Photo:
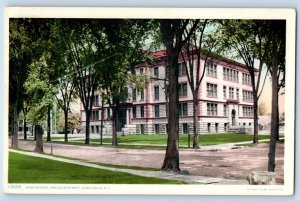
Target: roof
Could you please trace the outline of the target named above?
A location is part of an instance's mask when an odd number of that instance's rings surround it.
[[[244,68],[248,69],[246,65],[231,59],[218,55],[217,54],[218,60],[228,63],[229,64],[230,64]],[[158,58],[163,58],[167,56],[167,54],[166,50],[160,50],[159,51],[155,51],[151,54],[155,57]],[[258,72],[258,69],[255,68],[255,71]],[[203,57],[206,55],[202,55]]]

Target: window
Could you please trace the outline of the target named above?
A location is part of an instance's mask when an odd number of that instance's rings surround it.
[[[183,128],[183,134],[188,134],[189,132],[188,124],[186,123],[184,123],[182,124]]]
[[[179,76],[185,76],[186,74],[186,65],[183,61],[183,63],[179,63],[178,65],[179,71]]]
[[[226,68],[226,74],[225,79],[228,80],[229,80],[229,70],[230,69]]]
[[[223,107],[223,112],[224,116],[228,116],[228,112],[227,105],[225,103]]]
[[[136,106],[133,106],[132,110],[133,116],[133,118],[136,118]]]
[[[217,134],[219,131],[219,124],[217,123],[215,123],[215,130]]]
[[[187,83],[183,83],[179,84],[179,97],[186,97],[187,95]]]
[[[235,70],[230,69],[225,67],[223,67],[223,79],[226,80],[237,82],[238,82],[238,76],[239,72]]]
[[[217,65],[212,63],[213,62],[210,62],[206,64],[207,66],[206,65],[207,70],[206,68],[207,76],[216,77],[217,77]]]
[[[243,90],[243,101],[253,101],[253,92],[251,91]]]
[[[211,131],[211,123],[208,123],[207,126],[207,130],[209,134]]]
[[[90,118],[92,121],[99,120],[99,110],[94,110],[96,111],[91,111],[90,116]]]
[[[226,89],[227,89],[226,86],[223,86],[223,97],[225,100],[227,96]]]
[[[154,67],[154,75],[157,79],[159,76],[159,68],[158,67]]]
[[[217,104],[213,103],[207,103],[207,115],[212,116],[217,116],[218,115],[217,112]]]
[[[227,132],[228,130],[228,123],[224,123],[224,131]]]
[[[217,97],[217,86],[218,85],[214,84],[207,83],[207,97]]]
[[[155,100],[159,100],[159,86],[155,86],[154,89],[154,98]]]
[[[144,100],[144,89],[142,89],[140,93],[141,97],[141,100]]]
[[[136,101],[136,89],[134,89],[136,88],[132,89],[132,97],[133,101]]]
[[[243,117],[253,117],[253,107],[251,106],[243,106]]]
[[[251,78],[250,74],[243,73],[243,77],[242,75],[243,81],[242,79],[243,83],[243,84],[247,85],[251,85]]]
[[[237,87],[236,92],[236,99],[239,100],[239,89]]]
[[[170,69],[169,65],[166,65],[165,68],[165,78],[167,79],[169,76],[169,69]]]
[[[154,107],[155,111],[155,117],[159,117],[160,110],[159,109],[159,105],[155,105]]]
[[[107,111],[107,119],[110,119],[110,108],[108,108]]]
[[[144,117],[144,106],[141,106],[140,109],[140,116],[143,117]]]
[[[178,111],[179,109],[179,116],[187,116],[188,114],[188,104],[186,103],[180,103],[179,106]]]
[[[143,124],[140,125],[141,133],[142,134],[144,134],[145,131],[144,126]]]
[[[92,105],[94,106],[98,106],[99,104],[99,95],[95,95],[92,100],[93,101]]]
[[[140,68],[140,74],[143,74],[144,70],[143,68]]]
[[[159,124],[155,124],[154,127],[155,125],[155,134],[159,134],[160,132],[160,128]]]
[[[230,87],[229,88],[229,99],[234,99],[234,88]]]

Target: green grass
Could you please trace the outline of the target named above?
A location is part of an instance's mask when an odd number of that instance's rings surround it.
[[[163,134],[159,135],[157,134],[153,135],[149,135],[143,134],[145,135],[134,135],[118,136],[118,148],[143,149],[157,149],[161,150],[166,148],[167,135]],[[232,134],[227,133],[223,134],[199,134],[199,143],[201,146],[214,145],[228,143],[235,143],[249,141],[253,141],[253,135],[247,134]],[[179,144],[181,149],[184,149],[188,147],[188,135],[179,135]],[[111,147],[111,138],[104,138],[103,141],[104,145],[101,146],[107,147]],[[78,140],[74,141],[70,141],[68,144],[79,145],[85,145],[83,140]],[[99,146],[100,142],[100,139],[92,139],[93,144],[87,146]],[[259,140],[265,139],[269,139],[270,135],[259,135]],[[57,141],[60,138],[53,138],[53,142],[65,144],[63,143],[65,142]],[[193,137],[194,136],[190,135],[190,143],[192,147]]]
[[[185,182],[170,180],[138,176],[126,173],[121,172],[104,170],[77,165],[36,157],[28,156],[16,153],[10,152],[9,155],[9,166],[8,179],[9,183],[45,183],[68,184],[184,184]]]
[[[200,145],[212,145],[228,143],[232,143],[248,141],[252,141],[253,137],[253,135],[243,134],[206,134],[202,135],[199,135],[199,141]],[[122,136],[118,137],[118,143],[125,143],[129,145],[132,144],[139,144],[156,145],[160,145],[165,146],[167,141],[167,135],[128,135],[126,136]],[[188,135],[180,135],[179,138],[179,142],[182,147],[187,147],[188,145]],[[269,139],[269,135],[259,135],[259,139]],[[107,143],[111,143],[111,139],[105,138],[107,139],[103,139],[103,142]],[[93,142],[99,143],[99,140],[94,139]],[[192,145],[192,137],[194,136],[190,135],[191,138],[190,141]]]

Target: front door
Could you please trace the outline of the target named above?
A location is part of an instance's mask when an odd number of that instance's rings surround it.
[[[235,126],[236,124],[236,111],[234,110],[233,109],[231,114],[232,120],[232,126]]]
[[[117,132],[121,132],[123,127],[125,126],[126,122],[126,109],[120,109],[118,112],[118,119],[117,128]]]

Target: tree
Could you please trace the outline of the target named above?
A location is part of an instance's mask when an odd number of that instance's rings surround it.
[[[10,19],[9,24],[10,29],[9,30],[9,65],[10,69],[9,76],[9,101],[10,119],[12,131],[12,147],[17,149],[18,145],[18,127],[19,115],[24,105],[24,99],[26,99],[26,95],[24,87],[24,84],[28,76],[29,71],[29,67],[33,61],[38,59],[41,57],[44,47],[45,43],[42,41],[47,41],[49,36],[49,19],[25,19],[17,18],[15,19]]]
[[[266,106],[264,102],[260,102],[258,105],[258,113],[261,117],[262,116],[266,115],[267,111]]]
[[[55,89],[53,85],[49,84],[49,76],[51,73],[51,67],[50,69],[46,62],[49,58],[49,54],[44,54],[40,59],[33,62],[30,66],[30,73],[27,80],[24,84],[26,90],[26,94],[31,97],[30,101],[28,104],[29,107],[28,118],[35,126],[36,144],[34,151],[40,153],[44,152],[43,149],[43,125],[46,119],[47,114],[49,106],[53,101],[53,94],[55,93]]]
[[[130,82],[132,77],[129,76],[129,72],[144,59],[144,55],[141,49],[143,46],[148,33],[152,25],[150,20],[131,20],[123,19],[121,20],[109,20],[95,21],[98,27],[102,25],[103,29],[99,34],[99,31],[94,31],[98,49],[102,49],[96,53],[101,57],[108,58],[95,65],[97,72],[99,83],[99,87],[105,94],[105,102],[107,102],[112,110],[112,145],[117,147],[117,134],[118,112],[122,109],[122,105],[128,98],[128,91],[127,86]],[[101,38],[104,34],[106,39]],[[105,46],[103,44],[105,40]]]
[[[99,51],[95,44],[96,38],[94,38],[92,32],[91,25],[89,21],[84,19],[62,19],[57,26],[56,30],[58,35],[64,35],[63,41],[65,49],[67,56],[67,62],[70,66],[72,70],[71,76],[75,79],[73,79],[74,83],[70,85],[70,84],[65,83],[70,81],[64,80],[65,84],[63,85],[69,94],[64,93],[65,101],[62,105],[65,109],[67,111],[68,100],[71,100],[72,94],[70,94],[71,90],[71,87],[75,86],[79,93],[79,96],[85,112],[86,120],[85,134],[86,136],[85,140],[85,144],[90,144],[90,118],[91,112],[93,105],[93,100],[98,81],[95,74],[95,66],[99,59],[96,56],[96,52]],[[66,134],[65,138],[66,142],[67,140]]]
[[[19,114],[23,106],[24,90],[23,85],[27,77],[28,73],[28,66],[31,62],[30,38],[29,38],[25,21],[22,19],[10,19],[9,24],[9,40],[10,44],[9,53],[9,64],[10,68],[9,75],[9,103],[11,131],[12,135],[11,148],[18,148],[18,128]]]
[[[55,72],[58,76],[57,82],[58,86],[58,92],[55,96],[59,107],[63,110],[64,116],[64,142],[67,143],[68,141],[68,115],[70,111],[70,103],[78,97],[78,93],[76,89],[75,80],[76,79],[74,75],[72,65],[70,64],[72,59],[70,57],[70,51],[65,41],[61,39],[61,35],[64,29],[63,25],[61,20],[55,20],[52,26],[51,32],[52,36],[55,40],[53,42],[51,46],[51,61],[49,61],[50,65],[55,69]]]
[[[164,160],[162,167],[162,170],[169,171],[180,171],[179,164],[179,119],[177,106],[179,97],[178,96],[178,59],[183,46],[185,45],[195,30],[199,21],[200,20],[170,20],[164,19],[159,21],[160,23],[160,32],[163,44],[166,48],[167,54],[167,59],[169,67],[169,98],[168,113],[167,117],[168,117],[167,131],[168,135],[166,152]],[[186,32],[186,37],[183,36]]]
[[[275,161],[276,147],[276,141],[278,137],[279,133],[279,123],[278,100],[278,94],[280,87],[284,87],[285,79],[284,74],[285,76],[285,62],[286,26],[286,22],[283,20],[271,20],[267,22],[266,31],[265,35],[270,39],[270,44],[268,49],[268,53],[264,59],[266,64],[269,69],[271,74],[272,86],[272,112],[271,123],[270,144],[268,158],[268,171],[273,172],[275,171],[275,167],[276,165]]]
[[[240,58],[243,60],[250,75],[253,95],[254,134],[253,141],[254,145],[258,143],[258,101],[260,97],[265,82],[261,83],[262,70],[264,62],[263,59],[267,53],[267,48],[270,41],[263,37],[263,34],[265,30],[265,21],[261,20],[225,20],[221,22],[222,26],[221,29],[223,36],[223,44],[230,52],[235,51],[236,57]],[[255,58],[259,61],[258,70],[255,66]],[[258,74],[258,78],[255,77],[256,73]]]
[[[190,38],[185,46],[184,50],[181,53],[181,57],[185,64],[186,68],[185,68],[188,81],[190,87],[192,92],[193,100],[193,148],[195,149],[199,148],[198,139],[198,123],[199,119],[198,108],[198,97],[200,85],[204,77],[207,64],[207,62],[211,62],[213,56],[212,51],[216,45],[216,43],[218,40],[216,36],[218,35],[217,32],[205,31],[206,27],[212,24],[214,22],[206,20],[201,20],[194,34]],[[204,58],[204,67],[201,73],[201,67],[200,69],[201,62],[201,58]]]
[[[67,121],[68,123],[67,122],[68,128],[67,126],[67,131],[71,131],[71,133],[74,133],[74,130],[80,130],[80,120],[79,115],[75,113],[69,112]],[[64,114],[59,117],[59,127],[64,129],[63,130],[65,131],[65,114]]]

